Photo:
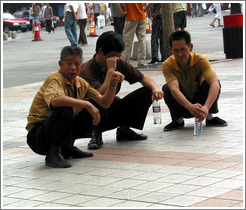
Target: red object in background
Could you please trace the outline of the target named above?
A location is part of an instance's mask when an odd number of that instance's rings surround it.
[[[35,21],[34,28],[34,32],[35,32],[34,36],[34,40],[31,41],[42,41],[41,36],[40,38],[40,34],[39,27],[37,21]]]
[[[234,27],[243,26],[243,14],[233,14],[231,15],[223,16],[224,27],[226,28],[229,27]]]

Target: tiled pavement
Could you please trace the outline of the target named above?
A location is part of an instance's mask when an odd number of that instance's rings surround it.
[[[245,111],[244,74],[245,68],[244,59],[226,59],[223,52],[212,53],[213,49],[212,42],[222,43],[221,29],[204,27],[215,15],[209,14],[200,19],[188,19],[188,26],[193,36],[194,50],[206,55],[212,61],[212,66],[216,71],[220,79],[222,90],[219,102],[220,111],[218,115],[229,122],[227,127],[215,128],[204,126],[203,135],[197,137],[193,136],[193,119],[185,120],[185,129],[171,132],[163,132],[163,126],[170,122],[170,114],[163,100],[161,101],[162,109],[162,125],[154,125],[151,108],[148,114],[143,132],[148,135],[148,139],[144,141],[116,142],[114,130],[103,133],[104,144],[103,148],[94,152],[94,157],[82,159],[70,160],[72,167],[67,169],[55,169],[44,166],[44,156],[40,156],[32,152],[26,144],[26,119],[32,99],[42,83],[35,83],[10,87],[2,89],[2,118],[1,145],[2,151],[1,208],[8,208],[74,208],[79,207],[120,208],[199,208],[219,207],[224,208],[245,208],[244,193],[245,136],[244,132],[245,120]],[[144,67],[140,70],[152,77],[161,88],[165,81],[160,70],[160,65]],[[61,33],[57,33],[51,46],[60,50],[60,45],[68,42],[61,29]],[[129,86],[127,83],[123,83],[121,94],[123,96],[140,85]],[[82,149],[86,150],[89,139],[78,139],[75,145]],[[93,55],[95,46],[86,46],[87,59]],[[14,42],[6,46],[20,46],[20,41]],[[46,40],[46,44],[50,44],[48,37],[42,33],[42,37]],[[52,61],[54,49],[49,48],[51,51],[50,56]],[[95,43],[95,39],[91,39],[90,43]],[[229,13],[224,11],[223,15]],[[12,57],[8,57],[12,62]],[[134,66],[137,61],[133,61]]]
[[[216,70],[221,82],[222,90],[219,102],[219,116],[228,121],[228,127],[204,127],[202,136],[193,136],[193,119],[185,120],[185,129],[169,132],[163,132],[163,126],[170,122],[170,114],[163,100],[162,103],[162,125],[153,125],[152,112],[150,108],[143,132],[148,135],[148,139],[144,141],[116,142],[114,130],[103,133],[104,144],[102,149],[94,151],[94,157],[82,159],[70,159],[72,167],[67,169],[55,169],[44,166],[44,156],[40,156],[32,152],[26,144],[26,132],[24,128],[26,124],[26,116],[33,98],[41,83],[36,83],[3,89],[3,98],[2,167],[2,208],[28,207],[32,208],[59,207],[89,207],[110,208],[123,207],[158,208],[203,207],[244,208],[244,122],[244,66],[243,59],[223,59],[224,54],[220,52],[215,55],[207,54],[208,58],[218,57],[218,62],[212,62],[212,67]],[[165,82],[160,70],[143,70],[145,74],[150,75],[160,87]],[[78,139],[75,145],[86,150],[89,139]],[[127,83],[123,83],[121,96],[139,86],[135,85],[130,87]]]

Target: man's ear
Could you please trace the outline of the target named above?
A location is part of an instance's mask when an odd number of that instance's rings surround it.
[[[59,66],[61,67],[62,63],[61,61],[58,61]]]
[[[189,47],[190,47],[190,53],[193,49],[193,44],[191,43]]]

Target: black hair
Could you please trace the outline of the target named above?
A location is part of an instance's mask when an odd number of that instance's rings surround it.
[[[71,55],[79,55],[81,58],[82,61],[83,52],[81,48],[76,46],[65,46],[61,51],[60,56],[60,60],[61,62],[65,61],[66,57],[66,56]]]
[[[184,39],[187,45],[190,45],[191,43],[191,37],[189,33],[190,32],[184,31],[176,31],[172,33],[169,38],[169,46],[172,47],[172,42],[175,41],[182,40]]]
[[[117,33],[113,31],[107,31],[100,35],[97,41],[96,46],[96,53],[98,53],[99,48],[101,48],[103,52],[104,56],[105,55],[112,51],[119,52],[123,52],[125,47],[124,40],[123,42],[123,37],[122,35]]]

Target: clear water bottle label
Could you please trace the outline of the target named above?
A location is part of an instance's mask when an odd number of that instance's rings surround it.
[[[161,107],[159,106],[154,107],[153,105],[153,112],[156,113],[161,112]]]
[[[200,136],[202,133],[202,121],[198,120],[200,119],[195,118],[194,127],[194,135],[196,136]]]

